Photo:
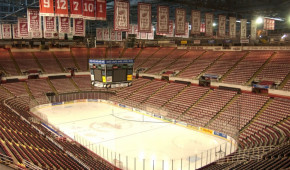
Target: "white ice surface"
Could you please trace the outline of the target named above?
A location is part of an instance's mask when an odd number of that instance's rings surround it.
[[[64,133],[95,152],[114,164],[116,159],[121,161],[123,165],[117,165],[127,169],[154,169],[167,169],[181,169],[194,169],[212,161],[219,155],[215,154],[218,149],[212,149],[224,144],[224,150],[229,149],[230,145],[225,145],[226,141],[220,138],[195,131],[169,123],[168,123],[146,116],[124,109],[103,103],[91,103],[76,103],[43,108],[36,111],[46,115],[50,124],[56,127]],[[207,155],[208,159],[204,158],[200,163],[194,163],[195,159],[200,160]],[[213,152],[207,152],[210,148]],[[172,159],[174,164],[172,167]],[[180,162],[182,158],[183,163]]]

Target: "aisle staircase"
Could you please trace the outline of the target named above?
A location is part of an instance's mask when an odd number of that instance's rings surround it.
[[[223,108],[216,114],[212,117],[204,127],[209,127],[210,124],[217,118],[218,118],[218,116],[224,112],[228,107],[230,107],[233,102],[237,100],[240,95],[241,94],[235,94],[229,101],[224,107],[223,105]]]
[[[6,74],[4,75],[8,75],[7,71],[0,65],[0,71],[4,72]]]
[[[14,64],[17,71],[19,75],[22,75],[21,69],[20,68],[13,55],[11,51],[12,50],[8,50],[10,57]]]
[[[159,108],[162,108],[171,101],[172,101],[184,91],[189,87],[191,86],[189,85],[186,86],[177,93],[166,102]]]
[[[175,48],[172,50],[166,55],[150,66],[145,72],[145,73],[155,66],[158,65],[162,60],[163,62],[163,58],[164,59],[176,50],[178,49],[176,48]]]
[[[141,48],[138,53],[134,58],[135,61],[141,54],[143,50],[143,48]]]
[[[128,96],[121,101],[123,101],[127,99],[134,94],[142,89],[147,85],[153,81],[152,79],[151,81],[149,81],[144,84],[138,88],[133,92],[127,95]],[[124,90],[125,90],[125,89],[124,88]]]
[[[124,47],[121,53],[118,58],[122,58],[124,54],[127,49],[125,48]]]
[[[55,52],[51,52],[52,55],[56,61],[63,73],[64,71],[65,73],[65,69],[64,68],[54,53]]]
[[[201,75],[202,76],[205,72],[206,74],[206,71],[212,67],[225,53],[223,53],[211,63],[198,75],[193,79],[199,79]]]
[[[59,93],[58,92],[51,81],[50,80],[49,78],[45,79],[47,80],[47,82],[54,93],[58,95]]]
[[[288,74],[280,84],[278,88],[280,90],[282,90],[287,83],[289,80],[290,82],[290,71]]]
[[[158,52],[161,48],[159,48],[159,49],[155,51],[152,55],[149,56],[138,66],[139,68],[150,59],[151,59],[152,56],[154,56],[154,54]]]
[[[186,54],[190,51],[188,51],[186,52],[177,58],[167,66],[163,69],[165,70],[169,68],[169,67],[173,65]]]
[[[201,97],[190,106],[182,113],[180,115],[177,119],[178,120],[180,120],[181,117],[187,113],[190,109],[194,107],[200,102],[208,95],[212,92],[214,91],[211,89],[210,89],[204,93]]]
[[[180,71],[177,75],[176,73],[176,77],[177,77],[182,73],[193,64],[194,64],[196,60],[200,59],[207,51],[204,51],[201,55],[194,59],[187,65],[181,70]]]
[[[142,104],[144,103],[153,96],[164,88],[168,85],[170,84],[168,83],[166,83],[163,85],[150,95],[145,99],[139,103]]]
[[[38,66],[42,71],[44,74],[45,72],[45,71],[43,67],[39,61],[37,57],[36,57],[34,52],[31,52],[32,55]]]
[[[239,133],[241,134],[242,133],[253,123],[254,123],[257,118],[262,114],[264,110],[266,110],[274,99],[273,98],[269,98],[262,107],[249,122],[241,129],[240,129]]]
[[[80,68],[75,57],[72,52],[71,47],[70,49],[70,54],[72,58],[74,63],[78,70],[80,70]]]
[[[219,82],[222,82],[237,66],[239,64],[251,53],[249,52],[247,52],[244,56],[239,59],[227,72],[219,79]]]
[[[78,86],[75,81],[71,78],[69,78],[70,81],[74,86],[77,90],[79,92],[81,92],[80,88]]]
[[[256,77],[266,66],[277,53],[278,52],[274,52],[263,64],[252,76],[245,84],[246,86],[251,85],[252,82]]]

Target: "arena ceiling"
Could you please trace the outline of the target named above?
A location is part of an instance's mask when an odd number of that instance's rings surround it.
[[[190,13],[191,9],[194,9],[202,11],[202,13],[211,12],[215,14],[215,18],[216,22],[219,14],[237,17],[237,19],[245,18],[249,20],[254,19],[259,16],[266,17],[275,18],[278,22],[282,22],[286,21],[288,22],[290,14],[290,0],[130,0],[130,23],[137,23],[137,6],[138,2],[146,2],[152,4],[152,23],[156,22],[156,9],[157,5],[166,5],[170,6],[170,18],[174,19],[175,8],[179,7],[187,9],[187,20],[190,21]],[[38,8],[39,4],[38,0],[0,0],[0,23],[14,23],[17,21],[17,17],[22,16],[26,16],[26,7],[34,7]],[[96,22],[91,22],[92,26],[100,25],[103,26],[109,26],[113,25],[114,4],[114,0],[107,0],[107,22],[98,21]]]

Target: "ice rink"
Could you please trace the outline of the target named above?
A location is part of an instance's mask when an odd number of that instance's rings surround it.
[[[136,113],[132,111],[104,103],[91,102],[87,103],[77,103],[53,106],[39,109],[37,111],[47,116],[49,123],[56,127],[67,135],[74,139],[112,163],[124,169],[177,169],[194,169],[211,162],[220,157],[224,154],[228,154],[234,151],[234,145],[218,137],[209,135],[170,123],[165,122],[148,116]]]

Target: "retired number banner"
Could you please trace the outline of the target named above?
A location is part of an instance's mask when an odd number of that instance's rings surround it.
[[[44,18],[44,32],[47,33],[49,32],[52,33],[56,32],[56,19],[55,17],[47,16],[42,17]]]
[[[70,33],[70,29],[71,25],[70,18],[68,17],[59,17],[58,20],[59,29],[59,33]]]
[[[201,25],[200,18],[200,11],[192,10],[191,15],[191,34],[194,34],[199,35],[200,33],[200,23]]]
[[[83,0],[83,18],[86,19],[91,20],[95,20],[95,0]]]
[[[213,36],[213,14],[211,13],[206,13],[205,16],[205,36]]]
[[[151,31],[151,4],[142,3],[138,3],[138,28],[139,32],[143,32],[150,33]]]
[[[101,28],[96,28],[96,40],[98,41],[102,41],[103,39],[103,29]]]
[[[247,19],[241,19],[241,23],[240,21],[241,25],[240,30],[241,34],[240,39],[246,39],[247,37],[246,32],[247,34]]]
[[[129,29],[129,3],[128,1],[116,0],[115,0],[114,11],[114,30],[117,31],[128,31]]]
[[[18,18],[18,32],[20,37],[25,38],[29,38],[28,27],[27,18]]]
[[[165,34],[169,33],[169,7],[167,6],[158,6],[157,11],[157,33],[161,34]]]
[[[54,16],[54,9],[53,0],[39,0],[40,13],[39,11],[40,16]]]
[[[80,36],[84,37],[85,35],[85,20],[81,18],[74,18],[73,21],[73,35],[76,36]]]
[[[14,24],[12,25],[13,33],[13,39],[21,39],[21,38],[18,33],[18,24]]]
[[[11,39],[12,38],[11,29],[11,24],[2,24],[2,38],[5,39]]]
[[[175,14],[175,34],[178,35],[185,35],[185,31],[186,19],[186,11],[185,9],[177,8],[176,7]]]
[[[257,30],[257,26],[255,20],[251,20],[251,40],[256,40],[256,36],[258,36],[256,34]]]
[[[222,15],[219,15],[219,23],[218,27],[219,25],[218,29],[218,33],[219,37],[225,37],[226,28],[225,30],[226,26],[226,16]]]
[[[73,18],[82,18],[82,0],[70,0],[70,17]]]
[[[101,20],[105,21],[106,19],[106,0],[97,0],[96,3],[96,20]]]
[[[67,16],[69,16],[68,13],[68,1],[66,0],[55,0],[55,16],[69,17]]]
[[[28,31],[31,32],[40,32],[41,30],[41,17],[39,15],[39,10],[37,9],[27,9],[27,13],[28,25]]]
[[[229,32],[230,38],[236,38],[236,18],[234,17],[229,17],[229,25],[230,29],[229,27]]]

